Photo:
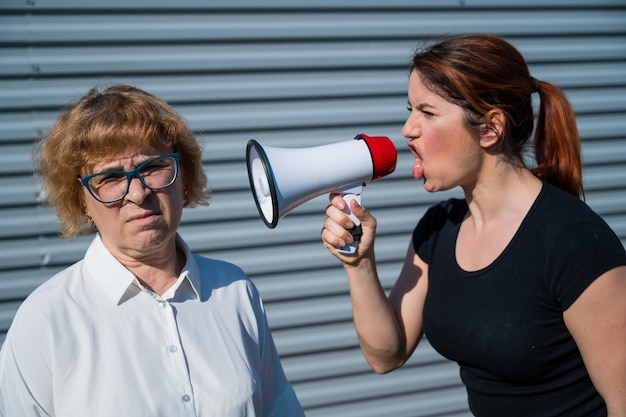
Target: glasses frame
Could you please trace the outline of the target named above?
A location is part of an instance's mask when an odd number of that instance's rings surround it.
[[[103,204],[111,204],[123,200],[128,193],[132,179],[137,178],[144,187],[153,191],[160,190],[170,187],[176,180],[178,176],[180,158],[178,153],[170,153],[157,156],[146,161],[137,166],[136,168],[130,171],[112,170],[103,171],[91,174],[77,179],[89,192],[94,199]],[[104,201],[97,197],[90,187],[89,182],[91,178],[104,174],[117,174],[126,176],[127,184],[126,189],[123,195],[116,199],[109,201]],[[175,162],[174,166],[175,170],[173,178],[170,183],[161,187],[152,187],[146,184],[140,174],[141,170],[150,163],[163,158],[172,158]]]

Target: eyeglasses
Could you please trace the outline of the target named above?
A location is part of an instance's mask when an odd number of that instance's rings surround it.
[[[131,181],[134,177],[138,178],[143,186],[151,190],[160,190],[171,186],[176,180],[178,171],[179,157],[178,153],[172,153],[155,157],[144,162],[131,171],[110,170],[96,173],[77,179],[90,193],[96,200],[104,204],[113,203],[122,200],[127,194],[129,190]]]

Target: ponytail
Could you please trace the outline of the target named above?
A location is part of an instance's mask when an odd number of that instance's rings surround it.
[[[503,39],[493,35],[481,34],[469,34],[450,37],[415,53],[411,65],[411,71],[416,71],[429,88],[448,101],[466,109],[466,123],[469,128],[482,125],[485,116],[492,110],[497,109],[503,112],[507,121],[498,150],[506,160],[519,165],[524,165],[523,151],[533,132],[533,117],[532,94],[538,92],[541,100],[534,139],[535,160],[537,165],[532,171],[538,178],[580,198],[584,198],[582,183],[582,170],[580,140],[576,124],[574,111],[563,92],[553,84],[538,81],[531,76],[526,62],[520,52],[512,45]]]
[[[537,177],[580,198],[585,198],[582,184],[582,168],[580,139],[575,118],[574,110],[564,94],[558,87],[546,82],[539,82],[538,89],[540,97],[540,105],[534,138],[535,158],[537,166],[532,171]]]

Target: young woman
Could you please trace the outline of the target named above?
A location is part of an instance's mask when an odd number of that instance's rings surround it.
[[[626,417],[626,253],[618,237],[583,201],[580,146],[573,110],[562,92],[552,84],[534,79],[519,51],[499,37],[484,35],[466,35],[448,38],[413,56],[408,89],[409,116],[402,131],[415,158],[413,173],[430,193],[461,187],[465,198],[448,200],[431,207],[416,226],[398,279],[388,298],[378,280],[374,250],[376,219],[364,208],[353,202],[350,209],[360,219],[363,233],[356,255],[348,256],[334,250],[354,240],[348,231],[353,222],[342,212],[344,201],[332,195],[322,236],[325,247],[343,263],[349,283],[355,324],[362,349],[369,364],[378,373],[387,373],[405,364],[425,333],[435,350],[459,364],[461,378],[466,386],[471,412],[480,417],[525,416]],[[533,144],[536,167],[526,167],[524,151],[533,129],[531,95],[537,93],[541,101]]]

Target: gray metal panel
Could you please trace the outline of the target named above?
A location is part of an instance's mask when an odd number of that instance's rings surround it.
[[[611,10],[581,10],[571,9],[567,11],[546,9],[539,14],[535,11],[519,10],[515,13],[468,8],[460,10],[430,11],[427,20],[414,24],[424,16],[422,11],[354,11],[329,13],[324,11],[298,12],[284,12],[272,15],[269,19],[260,18],[258,13],[238,13],[233,20],[232,12],[216,11],[206,14],[173,13],[154,15],[120,14],[113,19],[107,14],[60,16],[56,15],[0,16],[0,36],[8,42],[27,42],[45,45],[62,43],[83,44],[98,42],[115,43],[120,45],[144,42],[162,42],[172,44],[184,41],[207,42],[291,39],[303,40],[377,38],[396,38],[400,36],[437,33],[450,30],[449,20],[455,20],[454,32],[477,31],[480,19],[489,19],[492,31],[510,35],[541,31],[545,35],[569,33],[620,33],[623,29],[623,12]]]
[[[13,0],[4,0],[0,5],[0,10],[7,10],[24,11],[28,10],[63,11],[88,10],[118,10],[149,9],[155,11],[187,10],[197,11],[253,9],[258,10],[310,10],[321,9],[329,11],[348,9],[367,9],[388,10],[414,8],[424,9],[439,8],[453,9],[479,7],[489,7],[505,9],[520,7],[539,10],[543,8],[562,7],[566,8],[579,7],[590,7],[623,6],[622,0],[508,0],[504,2],[497,0],[439,0],[435,2],[427,0],[388,0],[383,3],[376,0],[319,0],[308,2],[295,2],[291,0],[275,0],[260,2],[256,0],[213,0],[199,4],[197,0],[179,0],[173,4],[170,0],[136,0],[131,3],[124,0],[110,0],[104,3],[95,1],[75,0],[39,0],[35,1]]]
[[[210,206],[185,211],[180,232],[196,252],[237,263],[247,271],[261,291],[277,345],[287,372],[309,416],[470,416],[455,365],[443,359],[424,341],[404,368],[384,376],[374,375],[361,356],[352,323],[348,291],[343,270],[318,241],[327,196],[318,197],[292,211],[273,231],[266,228],[258,216],[249,188],[244,158],[246,142],[253,137],[266,146],[304,147],[350,139],[357,133],[391,136],[400,152],[396,173],[367,185],[362,200],[379,218],[378,257],[383,288],[389,289],[397,276],[413,226],[430,204],[458,193],[428,194],[411,177],[411,158],[400,132],[406,113],[407,64],[414,47],[428,35],[486,31],[508,37],[526,57],[534,75],[563,87],[576,108],[583,145],[587,199],[626,243],[626,6],[623,0],[449,0],[436,2],[409,0],[330,0],[295,2],[288,0],[216,0],[200,3],[194,0],[109,0],[105,2],[78,0],[0,1],[0,343],[21,300],[50,276],[81,257],[92,236],[65,242],[58,237],[56,218],[49,208],[43,207],[32,175],[31,144],[51,126],[63,105],[75,99],[95,84],[131,83],[169,100],[188,120],[205,143],[204,163],[213,193]]]

